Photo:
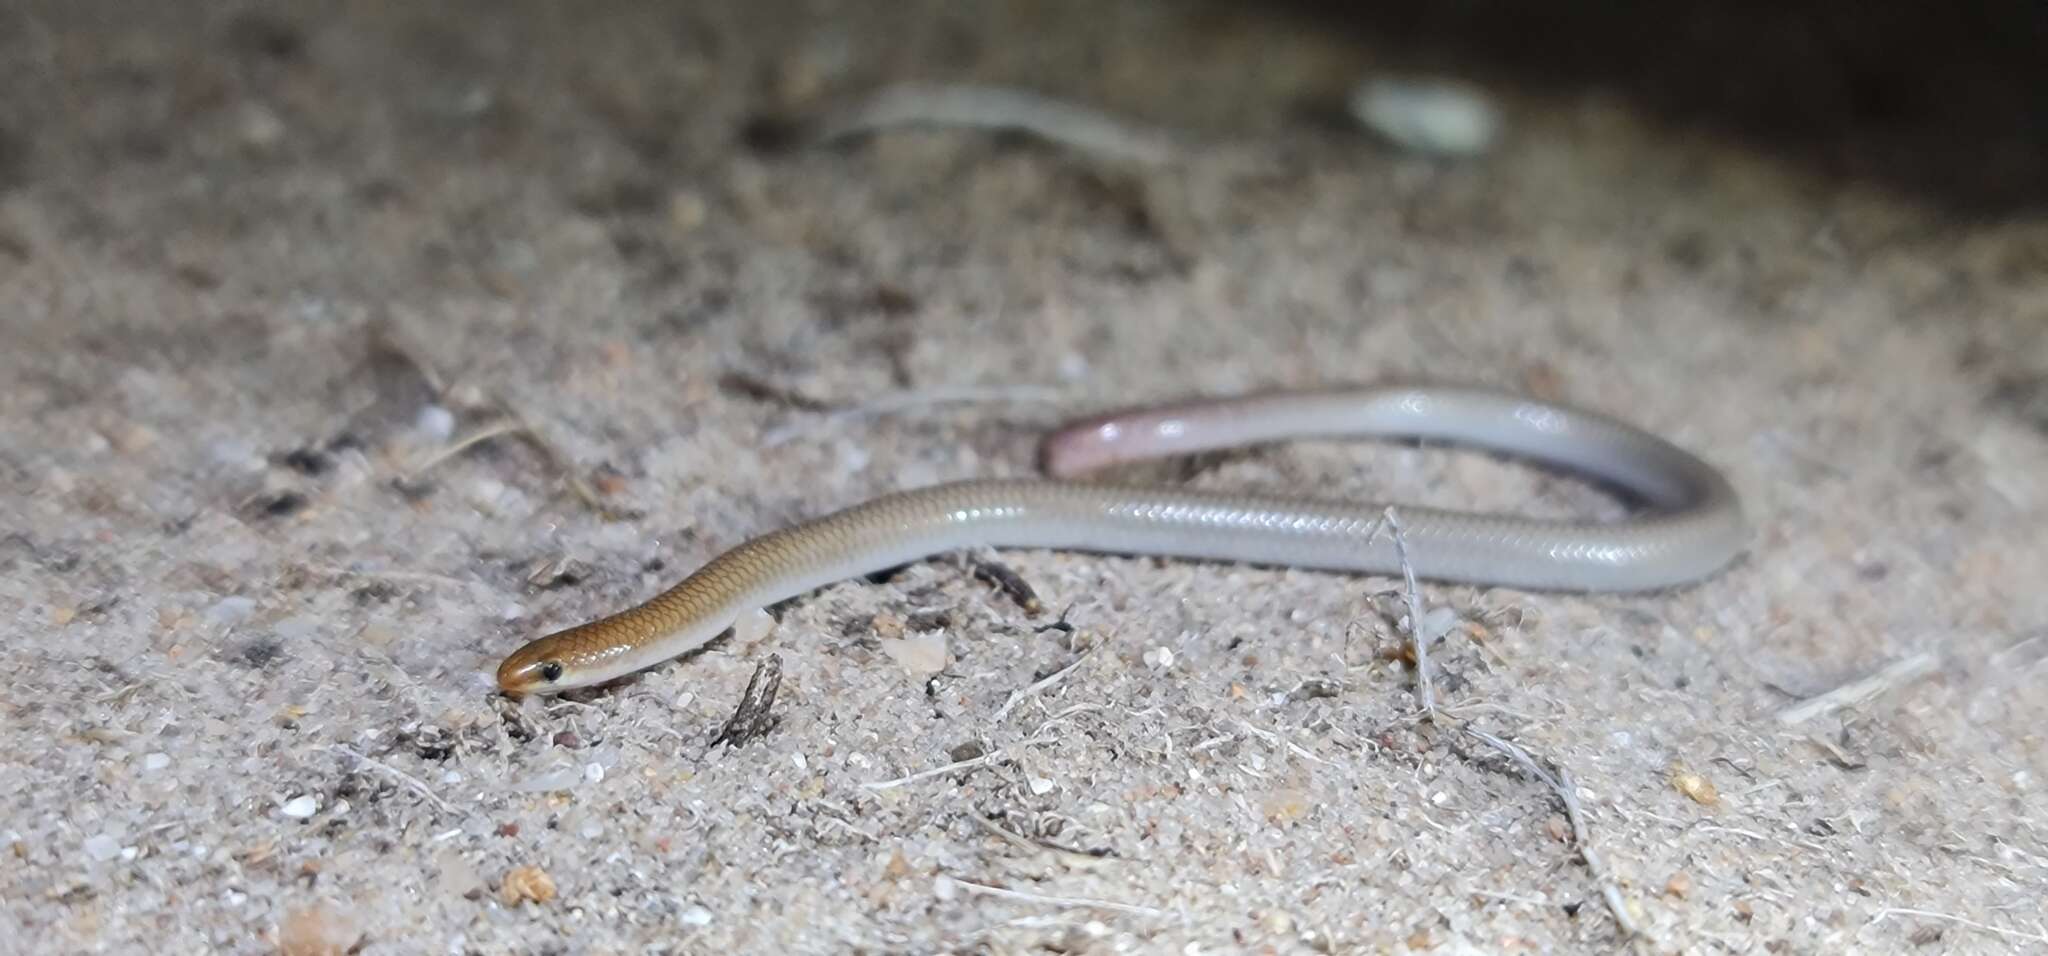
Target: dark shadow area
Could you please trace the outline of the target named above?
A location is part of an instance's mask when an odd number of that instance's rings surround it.
[[[2038,211],[2048,204],[2048,4],[2030,0],[1967,0],[1955,3],[1893,4],[1830,0],[1785,4],[1740,0],[1678,0],[1661,3],[1512,4],[1474,0],[1387,2],[1280,0],[1273,8],[1359,35],[1400,62],[1422,67],[1457,68],[1558,93],[1599,90],[1623,97],[1669,122],[1726,133],[1833,180],[1873,180],[1943,204],[1963,214],[1989,216]]]

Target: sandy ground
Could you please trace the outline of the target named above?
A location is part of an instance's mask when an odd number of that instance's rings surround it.
[[[2048,225],[1964,223],[1927,198],[1815,172],[1597,94],[1493,90],[1512,124],[1496,152],[1470,163],[1416,158],[1297,110],[1383,65],[1371,45],[1302,21],[1162,3],[897,6],[334,5],[252,14],[215,4],[11,4],[0,55],[0,614],[12,653],[0,705],[0,948],[12,952],[1600,952],[1629,948],[1600,894],[1609,880],[1656,952],[2041,952],[2048,885],[2048,589]],[[521,641],[643,598],[747,536],[895,487],[1030,471],[1033,438],[1068,414],[1156,398],[1391,378],[1492,382],[1623,414],[1727,468],[1758,525],[1748,556],[1701,586],[1638,598],[1427,586],[1424,600],[1457,616],[1433,658],[1446,707],[1572,774],[1603,874],[1583,865],[1554,792],[1448,722],[1421,722],[1390,579],[1027,551],[999,555],[1046,604],[1034,616],[948,556],[792,602],[773,631],[569,700],[510,702],[485,677]],[[1058,147],[977,133],[896,133],[834,149],[773,149],[777,120],[904,77],[1022,83],[1186,131],[1198,143],[1173,167],[1138,170]],[[1317,444],[1225,457],[1160,479],[1550,514],[1617,512],[1599,490],[1484,456],[1426,448]],[[769,654],[783,667],[774,730],[738,749],[710,743]],[[1864,699],[1787,725],[1788,707],[1893,667],[1921,667]],[[898,639],[937,634],[948,652],[938,673]]]

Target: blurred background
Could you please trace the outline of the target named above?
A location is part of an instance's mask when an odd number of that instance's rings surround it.
[[[150,2],[0,0],[0,626],[10,637],[0,770],[0,936],[45,951],[525,952],[672,951],[1610,951],[1621,946],[1602,880],[1653,939],[1685,951],[2022,951],[2048,944],[2042,925],[2048,576],[2048,6],[2038,3],[940,2]],[[777,630],[573,699],[521,705],[493,694],[489,669],[529,638],[644,599],[738,541],[879,493],[954,478],[1031,474],[1034,440],[1069,416],[1156,399],[1399,379],[1489,383],[1621,415],[1727,469],[1757,526],[1748,558],[1699,587],[1628,599],[1429,586],[1426,600],[1448,611],[1444,695],[1577,778],[1606,864],[1589,872],[1550,789],[1419,721],[1386,580],[1066,554],[1005,555],[1046,608],[1019,609],[947,558],[792,602]],[[1621,513],[1600,489],[1480,454],[1313,444],[1200,460],[1155,479],[1551,515]],[[761,742],[712,754],[709,743],[767,652],[784,659],[780,722]],[[1864,696],[1790,723],[1785,709],[1848,686]],[[942,635],[936,669],[905,662],[903,635]],[[1078,661],[1037,707],[1006,701]]]

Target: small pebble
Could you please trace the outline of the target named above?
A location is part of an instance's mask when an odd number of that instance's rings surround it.
[[[892,851],[884,869],[884,877],[888,879],[900,879],[910,874],[911,866],[899,847]]]
[[[523,902],[546,903],[555,898],[557,889],[553,880],[545,871],[536,866],[520,866],[509,871],[501,882],[499,896],[503,905],[516,906]]]
[[[459,117],[473,117],[480,116],[487,112],[497,100],[496,94],[489,86],[475,85],[464,90],[449,104],[454,114]]]
[[[275,113],[258,104],[248,103],[242,107],[239,118],[240,134],[243,144],[254,149],[265,150],[275,146],[284,139],[287,131],[284,124]]]
[[[882,648],[895,662],[916,677],[928,677],[942,672],[949,663],[949,656],[945,634],[940,630],[896,640],[885,640],[881,642]]]
[[[455,430],[455,416],[445,407],[438,405],[427,405],[421,409],[415,420],[415,428],[425,437],[433,441],[440,442],[448,440]]]
[[[280,923],[277,932],[277,950],[285,956],[339,956],[350,951],[362,935],[347,918],[344,911],[323,905],[291,910]]]
[[[681,233],[691,231],[704,224],[708,217],[709,209],[703,197],[692,191],[680,190],[670,196],[668,207],[668,216],[671,226]]]
[[[83,848],[88,857],[95,861],[104,862],[112,859],[119,855],[122,849],[120,840],[108,834],[100,834],[88,838],[84,841]]]
[[[1711,807],[1717,806],[1720,800],[1717,788],[1708,778],[1695,772],[1681,769],[1673,771],[1672,781],[1676,789],[1700,805]]]
[[[280,808],[280,812],[285,816],[296,819],[308,819],[318,811],[318,801],[312,795],[302,795],[293,798],[284,803]]]
[[[512,503],[517,493],[509,486],[493,478],[479,477],[470,483],[468,494],[469,500],[478,507],[487,511],[505,511]]]
[[[1420,634],[1424,640],[1433,643],[1450,632],[1458,621],[1456,611],[1448,607],[1439,607],[1423,614]]]
[[[705,907],[694,905],[683,911],[680,918],[685,924],[700,927],[709,925],[713,919],[713,914]]]
[[[267,466],[266,460],[256,450],[252,443],[239,439],[224,439],[210,444],[207,448],[207,455],[215,464],[248,472],[260,471]]]
[[[1174,655],[1170,648],[1160,646],[1146,652],[1143,657],[1146,664],[1156,669],[1164,670],[1172,667],[1174,660]]]
[[[1546,820],[1544,825],[1546,831],[1551,838],[1561,843],[1566,841],[1572,836],[1567,819],[1563,815],[1552,814]]]
[[[950,877],[940,876],[934,879],[933,888],[933,895],[942,902],[950,902],[958,896],[958,887]]]
[[[1052,780],[1042,777],[1034,777],[1029,779],[1029,787],[1033,795],[1041,796],[1052,791],[1055,785]]]
[[[586,765],[583,772],[584,778],[589,783],[597,783],[603,781],[605,774],[604,768],[600,763],[593,762]]]
[[[203,617],[204,623],[211,627],[222,627],[238,623],[248,618],[255,611],[256,604],[253,599],[241,596],[229,596],[217,602],[206,610]]]
[[[171,759],[166,753],[158,752],[152,752],[144,756],[142,764],[144,770],[152,772],[164,769],[170,765]]]
[[[1348,105],[1355,119],[1395,144],[1411,151],[1447,156],[1472,156],[1485,152],[1496,140],[1501,121],[1497,108],[1477,89],[1453,81],[1377,78],[1363,82],[1353,91]]]
[[[1264,797],[1262,808],[1267,819],[1277,825],[1286,825],[1305,818],[1315,807],[1308,793],[1299,789],[1285,788],[1273,791]]]
[[[758,642],[774,630],[776,622],[772,615],[761,609],[756,609],[739,617],[733,626],[734,631],[733,642],[741,646],[751,645]]]

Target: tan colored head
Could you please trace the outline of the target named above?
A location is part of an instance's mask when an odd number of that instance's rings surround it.
[[[532,693],[551,693],[567,672],[564,664],[558,660],[542,658],[529,653],[535,645],[529,644],[504,660],[497,670],[497,682],[501,691],[509,695],[520,696]]]
[[[615,641],[606,641],[587,624],[544,636],[521,647],[503,661],[497,669],[497,684],[504,693],[515,696],[553,693],[603,682],[624,673],[617,669],[627,650]]]

